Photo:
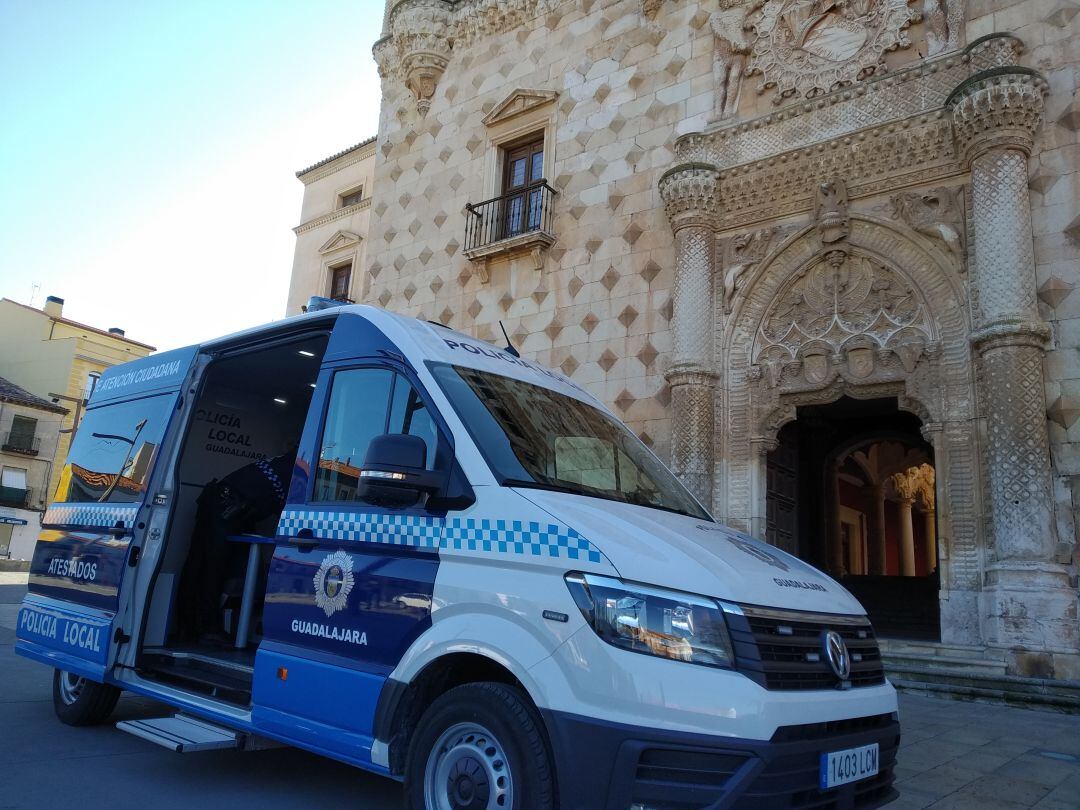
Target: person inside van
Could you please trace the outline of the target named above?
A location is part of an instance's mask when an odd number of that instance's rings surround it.
[[[261,522],[279,515],[284,505],[296,455],[296,442],[290,442],[285,451],[276,457],[258,459],[207,485],[199,498],[193,541],[186,571],[187,633],[206,645],[228,644],[230,640],[224,629],[222,599],[227,582],[234,571],[242,570],[245,547],[227,541],[230,535],[256,532]]]

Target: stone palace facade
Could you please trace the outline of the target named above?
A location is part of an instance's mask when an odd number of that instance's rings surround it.
[[[672,467],[720,520],[777,544],[827,569],[866,602],[881,631],[924,641],[929,655],[959,656],[1003,674],[1080,680],[1077,537],[1080,496],[1080,254],[1080,28],[1075,4],[1051,0],[455,0],[390,0],[374,54],[382,77],[382,104],[359,299],[501,342],[500,321],[525,355],[557,369],[607,402]]]

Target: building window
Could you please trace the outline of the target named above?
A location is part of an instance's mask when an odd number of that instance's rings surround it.
[[[359,203],[363,200],[363,188],[362,186],[343,193],[339,195],[339,208],[343,208],[355,205]]]
[[[37,419],[15,414],[8,434],[4,438],[2,447],[3,451],[36,455],[39,449],[36,435],[37,425]]]
[[[330,268],[330,297],[335,300],[352,302],[349,296],[350,291],[352,262]]]
[[[505,200],[502,227],[503,239],[539,229],[544,199],[542,188],[537,186],[543,179],[544,140],[541,134],[518,146],[504,149],[504,170],[502,191]]]
[[[29,491],[27,485],[27,470],[18,468],[4,466],[0,472],[0,505],[11,506],[18,508],[25,508],[29,501]]]

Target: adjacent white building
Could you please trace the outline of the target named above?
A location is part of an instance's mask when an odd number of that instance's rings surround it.
[[[375,139],[371,138],[296,173],[305,186],[300,223],[293,229],[297,237],[286,315],[300,313],[310,296],[317,295],[358,302],[363,296],[361,269],[364,261],[374,173]]]

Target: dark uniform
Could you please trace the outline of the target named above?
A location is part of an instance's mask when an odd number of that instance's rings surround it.
[[[188,601],[194,614],[194,635],[204,641],[226,641],[222,621],[222,596],[231,571],[240,569],[248,548],[243,545],[226,541],[228,536],[252,531],[261,521],[280,513],[285,503],[288,485],[295,461],[295,453],[287,453],[271,459],[261,459],[238,469],[221,479],[208,484],[199,498],[195,532],[186,571]]]

